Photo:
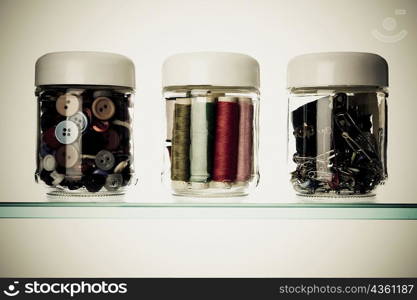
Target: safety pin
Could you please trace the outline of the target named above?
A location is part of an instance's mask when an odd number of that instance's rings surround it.
[[[339,127],[342,131],[347,131],[348,127],[351,126],[356,130],[358,134],[358,138],[361,139],[362,143],[366,143],[371,148],[373,152],[377,152],[372,144],[369,140],[369,139],[364,136],[364,134],[356,124],[352,117],[351,117],[349,113],[341,113],[336,116],[336,122]],[[347,123],[344,125],[340,124],[340,118],[344,118],[342,120]]]
[[[373,161],[372,160],[369,155],[365,152],[365,150],[361,148],[359,144],[352,138],[350,136],[347,132],[343,132],[342,135],[346,142],[353,151],[357,152],[361,152],[366,156],[369,161]],[[356,146],[356,150],[355,148],[354,146]]]
[[[318,180],[322,178],[319,177],[331,177],[332,173],[323,171],[309,171],[307,174],[309,178]],[[324,180],[322,181],[328,181],[324,178],[323,178]]]

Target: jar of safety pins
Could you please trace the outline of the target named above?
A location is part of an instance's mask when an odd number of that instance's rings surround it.
[[[44,184],[48,189],[48,195],[57,196],[110,196],[123,194],[129,184],[133,182],[133,154],[132,131],[133,96],[135,84],[134,66],[131,60],[119,54],[92,52],[58,52],[44,55],[37,60],[35,74],[36,94],[38,101],[38,114],[37,167],[35,175],[36,180]]]
[[[288,159],[292,186],[301,195],[326,197],[372,196],[377,186],[383,184],[387,177],[387,124],[388,66],[385,59],[375,54],[347,52],[335,52],[300,55],[289,62],[287,76],[289,92],[288,143]]]
[[[176,195],[206,197],[242,196],[248,194],[249,190],[257,185],[259,178],[257,153],[258,149],[259,76],[259,66],[257,61],[250,56],[234,53],[209,52],[179,54],[169,57],[163,64],[163,91],[166,109],[166,140],[164,180]]]

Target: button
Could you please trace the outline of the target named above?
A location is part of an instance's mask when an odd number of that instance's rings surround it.
[[[56,124],[57,124],[65,118],[55,113],[57,112],[54,111],[48,111],[44,113],[43,113],[40,118],[40,126],[42,130],[47,130],[48,128],[56,126]]]
[[[104,135],[106,142],[105,149],[109,150],[113,150],[117,149],[120,143],[120,139],[119,135],[115,130],[111,129],[106,132],[102,134]]]
[[[93,170],[95,166],[94,163],[94,159],[82,159],[81,168],[82,174],[87,174],[92,173]]]
[[[114,165],[115,163],[115,159],[114,155],[110,152],[106,150],[102,150],[97,153],[95,160],[97,167],[105,171],[107,171],[111,169]]]
[[[75,180],[80,180],[82,175],[82,170],[81,163],[77,163],[77,164],[70,168],[67,168],[65,174],[68,179]]]
[[[84,114],[87,118],[88,124],[91,124],[92,122],[92,112],[90,108],[84,108],[83,111]]]
[[[42,170],[39,174],[40,179],[46,184],[50,186],[54,185],[52,184],[54,180],[51,176],[51,173],[45,170]]]
[[[104,149],[105,142],[104,138],[102,134],[95,131],[89,130],[88,130],[82,135],[82,139],[80,144],[82,145],[82,152],[83,154],[96,155],[98,151]]]
[[[56,166],[56,161],[54,156],[50,154],[49,154],[45,156],[42,161],[42,165],[43,169],[47,171],[51,171],[55,170]]]
[[[111,97],[112,95],[112,91],[110,90],[97,90],[93,92],[93,98],[104,97]]]
[[[60,184],[64,179],[65,177],[64,175],[59,173],[55,171],[53,171],[50,175],[52,178],[53,179],[52,184],[53,185],[55,186]]]
[[[118,101],[114,101],[114,98],[113,100],[116,106],[115,118],[121,121],[129,122],[130,120],[129,108],[128,104],[126,100],[121,99]]]
[[[127,160],[125,161],[120,162],[115,168],[114,171],[116,173],[120,173],[128,166],[128,162]]]
[[[85,89],[69,88],[71,89],[67,89],[67,94],[71,94],[73,95],[80,96],[84,93]]]
[[[43,132],[42,138],[44,142],[49,148],[54,149],[58,148],[61,145],[57,139],[55,135],[55,127],[52,127]]]
[[[44,91],[40,93],[39,98],[41,100],[42,108],[44,107],[51,108],[55,108],[56,100],[59,96],[61,93],[56,90],[47,90],[49,91]]]
[[[106,180],[106,176],[102,174],[94,173],[83,177],[83,181],[84,185],[88,191],[94,193],[100,191],[100,190],[104,185]]]
[[[66,178],[61,184],[62,186],[66,186],[69,190],[76,190],[82,188],[83,184],[82,181],[78,180],[79,179]]]
[[[77,112],[77,113],[70,117],[69,120],[75,123],[81,131],[82,132],[84,132],[86,129],[88,125],[88,120],[86,115],[82,112]]]
[[[131,171],[130,168],[125,168],[122,173],[123,179],[123,185],[125,186],[130,184],[132,177]],[[134,184],[138,183],[137,182],[137,178],[136,181]]]
[[[55,151],[54,151],[50,148],[44,143],[42,143],[39,150],[39,153],[41,157],[44,157],[49,154],[54,154]]]
[[[56,138],[60,143],[65,144],[70,144],[74,142],[78,137],[79,133],[79,129],[77,125],[73,122],[69,120],[65,120],[61,122],[56,126],[55,130],[55,134]]]
[[[110,125],[108,121],[100,121],[94,120],[92,126],[93,130],[97,132],[103,132],[107,131],[110,126]]]
[[[80,106],[80,102],[79,97],[73,94],[66,93],[58,97],[57,101],[56,102],[56,109],[60,115],[68,117],[73,115],[78,111],[79,111]]]
[[[106,181],[104,187],[109,191],[114,191],[118,190],[121,185],[122,187],[123,182],[123,178],[121,174],[111,174],[107,176]]]
[[[93,174],[96,174],[101,175],[105,177],[107,177],[108,173],[108,172],[98,169],[94,170]]]
[[[59,165],[66,168],[71,168],[78,162],[80,157],[79,153],[75,147],[71,145],[67,145],[65,146],[61,146],[57,151],[55,155],[56,160],[58,164]]]
[[[94,101],[92,105],[92,109],[93,113],[98,119],[103,120],[107,120],[111,118],[114,115],[115,111],[115,106],[111,99],[110,99],[106,97],[99,97],[94,100]]]

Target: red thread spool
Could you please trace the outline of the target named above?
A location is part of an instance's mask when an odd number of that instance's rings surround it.
[[[216,130],[214,150],[214,163],[212,180],[220,182],[232,182],[235,180],[237,171],[237,162],[239,131],[239,113],[238,98],[234,97],[218,97],[217,110]]]

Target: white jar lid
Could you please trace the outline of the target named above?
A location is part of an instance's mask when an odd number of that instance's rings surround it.
[[[35,70],[35,86],[50,85],[102,85],[135,88],[135,72],[133,62],[128,58],[119,54],[100,52],[92,52],[75,51],[71,52],[59,52],[49,53],[42,56],[37,60]]]
[[[196,52],[194,53],[185,53],[177,54],[167,58],[164,62],[162,70],[162,81],[163,87],[173,86],[196,85],[229,86],[240,87],[252,87],[259,88],[260,75],[258,62],[250,56],[238,53],[218,52]]]
[[[388,87],[388,65],[385,59],[378,55],[370,53],[350,52],[329,52],[327,53],[317,53],[307,54],[295,57],[289,62],[287,72],[287,88],[298,87],[316,87],[339,86],[365,86]]]

